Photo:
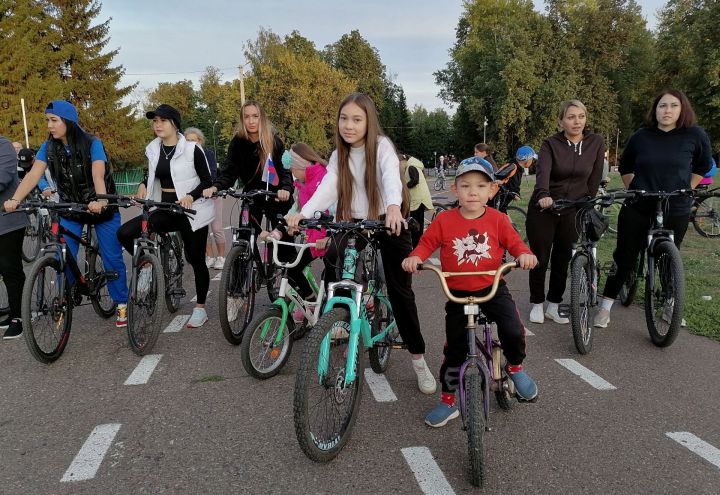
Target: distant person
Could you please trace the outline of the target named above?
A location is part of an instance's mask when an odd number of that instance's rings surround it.
[[[410,200],[410,217],[414,218],[419,224],[419,231],[411,231],[413,249],[416,247],[423,232],[424,226],[424,211],[433,209],[432,197],[424,175],[424,164],[418,159],[411,156],[399,155],[402,172],[408,189]]]
[[[492,155],[492,148],[489,144],[485,143],[479,143],[474,146],[474,155],[484,159],[490,163],[496,171],[497,169],[497,165]]]
[[[538,157],[536,184],[528,206],[526,229],[530,247],[539,260],[537,266],[530,271],[529,280],[531,309],[530,318],[531,323],[543,323],[545,316],[561,324],[569,324],[569,319],[558,312],[566,286],[568,266],[572,252],[572,245],[577,240],[576,211],[573,207],[559,212],[549,210],[556,199],[568,199],[573,200],[596,195],[601,180],[605,147],[603,136],[586,131],[587,113],[585,105],[577,99],[562,102],[558,115],[558,124],[562,130],[543,141]],[[546,298],[545,281],[549,263],[550,267],[549,285]],[[548,301],[547,311],[543,311],[544,300]]]
[[[711,169],[712,163],[710,140],[704,130],[696,125],[696,118],[691,104],[685,94],[678,90],[670,89],[660,92],[653,101],[647,116],[645,126],[634,133],[627,142],[620,160],[620,172],[623,183],[627,189],[651,191],[672,191],[697,187]],[[647,241],[647,233],[653,222],[656,202],[654,198],[642,198],[635,202],[623,205],[618,215],[617,242],[613,257],[616,269],[607,279],[600,304],[600,308],[594,319],[594,326],[605,328],[609,324],[612,305],[622,286],[636,265],[636,261]],[[675,244],[679,248],[687,231],[693,200],[686,196],[671,197],[665,204],[664,228],[673,231]]]

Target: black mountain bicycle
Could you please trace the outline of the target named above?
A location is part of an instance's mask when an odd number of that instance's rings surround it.
[[[89,224],[83,235],[77,236],[60,225],[60,212],[87,212],[87,205],[74,203],[56,203],[30,200],[18,205],[18,211],[35,212],[41,208],[48,209],[50,219],[49,242],[40,248],[38,258],[33,264],[24,284],[21,305],[24,338],[32,355],[40,362],[49,363],[58,359],[67,345],[71,328],[73,307],[81,305],[84,297],[88,297],[96,313],[103,318],[108,319],[115,313],[116,305],[108,293],[107,282],[118,278],[118,273],[104,269],[93,227]],[[65,237],[74,238],[85,250],[85,270],[81,271],[75,258],[68,253]],[[71,287],[67,274],[68,269],[73,275],[75,282]]]

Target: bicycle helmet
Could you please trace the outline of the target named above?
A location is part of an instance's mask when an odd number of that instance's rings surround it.
[[[538,157],[533,148],[527,145],[524,145],[518,149],[515,156],[516,160],[521,161],[525,161],[531,159],[536,160]]]

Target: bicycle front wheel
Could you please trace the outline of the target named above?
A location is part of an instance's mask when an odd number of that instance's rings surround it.
[[[482,487],[484,480],[484,436],[485,428],[484,405],[485,399],[482,378],[479,374],[474,374],[465,376],[466,396],[466,413],[468,445],[470,482],[473,486]]]
[[[349,335],[349,311],[345,308],[334,308],[320,318],[307,337],[296,375],[293,406],[295,432],[301,448],[310,459],[317,462],[327,462],[335,458],[349,440],[358,413],[361,397],[364,362],[364,356],[358,344],[355,370],[357,379],[348,384],[345,380]]]
[[[676,246],[671,241],[666,241],[655,245],[652,272],[648,274],[645,287],[645,312],[648,329],[652,343],[659,347],[666,347],[672,344],[678,335],[683,317],[685,286],[684,271],[680,254]]]
[[[53,255],[47,255],[34,263],[24,285],[21,303],[23,333],[27,346],[34,358],[43,363],[50,363],[58,359],[65,349],[69,338],[72,320],[72,307],[69,296],[69,289],[65,275],[61,271],[59,262]],[[61,289],[65,285],[64,294]]]
[[[258,379],[266,379],[276,375],[287,362],[291,352],[293,344],[292,332],[294,328],[294,322],[289,314],[285,326],[282,325],[282,309],[274,305],[251,322],[243,337],[241,348],[241,358],[243,366],[248,373]]]
[[[580,354],[588,354],[592,348],[593,342],[593,323],[590,317],[590,309],[592,305],[592,272],[593,268],[588,257],[583,254],[579,254],[572,260],[571,271],[571,283],[570,316],[575,346],[577,350]]]
[[[27,218],[29,223],[25,230],[21,255],[23,260],[28,263],[34,261],[37,257],[40,247],[40,221],[41,223],[40,215],[36,212],[27,212]]]
[[[506,213],[510,219],[511,224],[513,227],[523,240],[525,242],[527,242],[526,227],[526,223],[527,215],[526,211],[519,207],[515,206],[508,206]]]
[[[109,293],[105,271],[102,259],[97,253],[91,253],[88,257],[88,277],[95,288],[94,294],[90,296],[92,306],[97,315],[102,318],[107,319],[114,315],[116,310],[116,305]]]
[[[152,350],[160,334],[164,307],[160,300],[165,293],[164,277],[159,259],[153,254],[143,254],[138,257],[137,264],[133,267],[130,296],[128,303],[128,323],[127,327],[129,343],[134,353],[138,355],[145,355]]]
[[[434,189],[435,191],[439,191],[444,189],[444,178],[440,177],[438,177],[435,181],[434,185]]]
[[[715,197],[711,196],[702,199],[698,202],[696,210],[692,218],[693,225],[695,229],[701,236],[711,238],[720,236],[720,212],[715,206],[720,206],[720,201]]]
[[[234,345],[240,345],[242,341],[244,332],[252,318],[255,300],[255,279],[257,275],[253,266],[253,256],[248,241],[241,241],[239,245],[232,248],[227,256],[220,280],[219,301],[219,318],[223,334],[228,342]]]

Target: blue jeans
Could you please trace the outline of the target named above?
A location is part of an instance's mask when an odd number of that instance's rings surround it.
[[[122,251],[122,247],[117,238],[116,234],[121,222],[119,211],[110,220],[94,225],[104,269],[108,271],[115,271],[119,274],[117,279],[108,281],[108,291],[114,302],[118,304],[126,304],[128,300],[128,292],[126,272]],[[60,225],[80,238],[84,224],[76,221],[61,218]],[[79,242],[69,236],[65,236],[65,241],[72,256],[76,261],[79,248]],[[71,286],[74,282],[74,277],[70,270],[65,271]]]

